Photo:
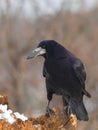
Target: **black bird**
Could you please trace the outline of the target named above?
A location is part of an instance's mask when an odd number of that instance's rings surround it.
[[[86,109],[83,103],[83,97],[84,95],[90,98],[92,96],[86,91],[85,86],[86,74],[83,63],[82,62],[79,58],[76,57],[69,51],[61,45],[55,41],[53,40],[43,40],[45,41],[41,41],[35,50],[34,50],[28,55],[27,59],[30,59],[36,57],[40,55],[44,57],[45,59],[43,70],[43,76],[45,77],[47,93],[48,103],[47,110],[49,113],[49,104],[52,99],[53,94],[61,95],[63,100],[63,104],[65,108],[66,107],[69,114],[71,113],[75,114],[78,120],[82,120],[87,121],[88,119],[88,114]]]

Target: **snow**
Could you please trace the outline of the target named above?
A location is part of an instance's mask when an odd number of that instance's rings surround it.
[[[22,120],[23,121],[27,120],[28,118],[22,114],[20,114],[17,112],[14,113],[14,114],[16,117],[17,118]]]
[[[13,124],[16,120],[17,119],[21,119],[23,121],[27,120],[28,118],[22,114],[21,114],[17,112],[14,113],[11,109],[7,109],[7,105],[4,105],[0,104],[0,121],[2,119],[10,123],[11,124]]]
[[[0,104],[0,110],[4,112],[6,112],[7,108],[7,105],[4,105]]]
[[[0,111],[1,109],[2,113],[0,113],[0,119],[3,119],[11,124],[15,122],[15,120],[13,116],[10,114],[12,114],[12,110],[8,109],[10,110],[7,110],[7,105],[2,105],[1,103],[0,107]]]

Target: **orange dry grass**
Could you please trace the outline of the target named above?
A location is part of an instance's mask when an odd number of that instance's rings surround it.
[[[32,117],[27,120],[28,121],[23,121],[19,119],[15,119],[17,120],[12,124],[9,123],[4,120],[0,120],[0,130],[76,130],[77,124],[77,120],[75,116],[74,115],[70,115],[69,119],[68,117],[67,119],[66,116],[62,113],[58,111],[55,109],[54,108],[51,116],[52,117],[48,117],[44,115],[45,116],[41,116],[37,118],[32,118]],[[4,105],[7,102],[8,105],[8,98],[5,99],[7,100],[4,100],[6,96],[5,95],[3,100],[3,96],[0,96],[0,102],[1,100],[0,104],[2,101]],[[2,114],[2,111],[1,112]]]
[[[46,117],[47,116],[42,116],[38,118],[30,118],[29,120],[25,121],[24,121],[17,119],[13,124],[9,124],[9,123],[3,120],[0,120],[0,130],[76,130],[77,125],[77,121],[75,117],[74,116],[70,116],[68,120],[68,122],[63,116],[59,116],[55,115],[50,118]]]

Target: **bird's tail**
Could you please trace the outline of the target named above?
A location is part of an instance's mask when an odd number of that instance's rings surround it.
[[[83,103],[83,101],[79,102],[75,100],[71,99],[70,102],[69,106],[70,105],[71,112],[76,115],[76,116],[78,120],[82,120],[86,121],[90,118],[88,118],[88,114],[85,107]]]

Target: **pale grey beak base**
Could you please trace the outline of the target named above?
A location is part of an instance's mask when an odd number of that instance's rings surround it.
[[[42,55],[46,53],[46,50],[40,47],[37,48],[28,54],[27,59],[35,58],[36,57],[40,55]]]

